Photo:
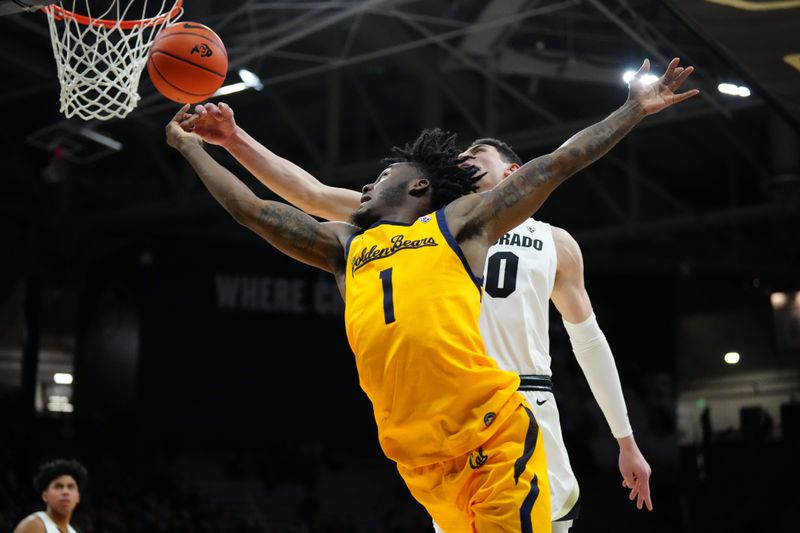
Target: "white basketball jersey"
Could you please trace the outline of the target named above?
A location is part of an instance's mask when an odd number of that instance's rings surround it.
[[[36,515],[44,524],[46,533],[63,533],[49,516],[46,512],[41,511],[36,513]],[[75,529],[68,525],[68,533],[77,533]]]
[[[484,273],[484,292],[479,323],[487,353],[496,360],[500,368],[531,377],[551,376],[551,358],[549,354],[549,303],[555,282],[557,267],[557,254],[551,226],[545,222],[529,219],[505,235],[489,248]],[[577,504],[580,492],[563,440],[556,400],[548,386],[521,391],[531,406],[541,431],[546,451],[551,500],[552,520],[566,520],[561,530],[569,526],[577,515]],[[442,533],[442,529],[434,523],[435,533]]]
[[[488,354],[496,360],[500,368],[523,374],[551,375],[551,359],[549,353],[549,301],[555,282],[557,263],[557,256],[551,226],[545,222],[529,219],[522,224],[504,235],[488,250],[484,275],[485,287],[479,324]]]
[[[502,237],[488,251],[485,272],[485,287],[479,324],[488,354],[495,358],[500,368],[533,378],[552,375],[549,348],[549,308],[557,270],[557,254],[551,226],[545,222],[529,219]],[[555,398],[548,387],[534,387],[520,390],[531,405],[542,435],[546,451],[553,520],[566,520],[568,525],[577,515],[577,505],[580,493],[578,483],[571,466],[561,430],[559,414]]]

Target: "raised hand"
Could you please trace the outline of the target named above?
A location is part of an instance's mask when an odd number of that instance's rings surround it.
[[[649,72],[650,64],[646,58],[639,70],[629,83],[629,99],[638,103],[647,115],[654,114],[672,105],[686,100],[699,94],[699,89],[694,89],[681,93],[676,92],[695,69],[691,66],[684,68],[679,66],[680,58],[674,58],[669,64],[665,73],[655,83],[645,84],[641,79]]]
[[[168,145],[179,151],[193,143],[198,145],[202,145],[202,139],[197,135],[187,131],[181,127],[181,122],[187,115],[189,104],[185,104],[167,124],[165,128],[166,138]]]
[[[222,101],[219,104],[208,103],[195,106],[194,114],[186,113],[179,124],[185,131],[195,133],[208,143],[225,147],[232,141],[236,128],[233,109]]]

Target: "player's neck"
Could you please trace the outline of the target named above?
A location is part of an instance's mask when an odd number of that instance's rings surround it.
[[[396,207],[387,212],[381,219],[384,220],[406,224],[411,224],[420,217],[427,214],[431,211],[429,204],[423,204],[415,203]]]
[[[51,519],[58,527],[62,531],[66,533],[68,531],[68,527],[71,517],[71,513],[64,515],[58,514],[48,507],[46,513]]]

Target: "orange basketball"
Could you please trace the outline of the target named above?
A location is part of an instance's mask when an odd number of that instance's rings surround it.
[[[147,68],[151,81],[159,92],[168,99],[180,103],[196,103],[207,99],[221,87],[226,77],[228,62],[226,50],[222,41],[214,31],[202,24],[191,22],[179,22],[161,31],[155,38],[150,49],[147,62]]]

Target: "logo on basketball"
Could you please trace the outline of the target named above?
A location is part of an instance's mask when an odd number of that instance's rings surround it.
[[[208,57],[212,57],[213,53],[212,49],[205,43],[199,43],[192,48],[190,53],[193,54],[198,53],[202,58]]]

